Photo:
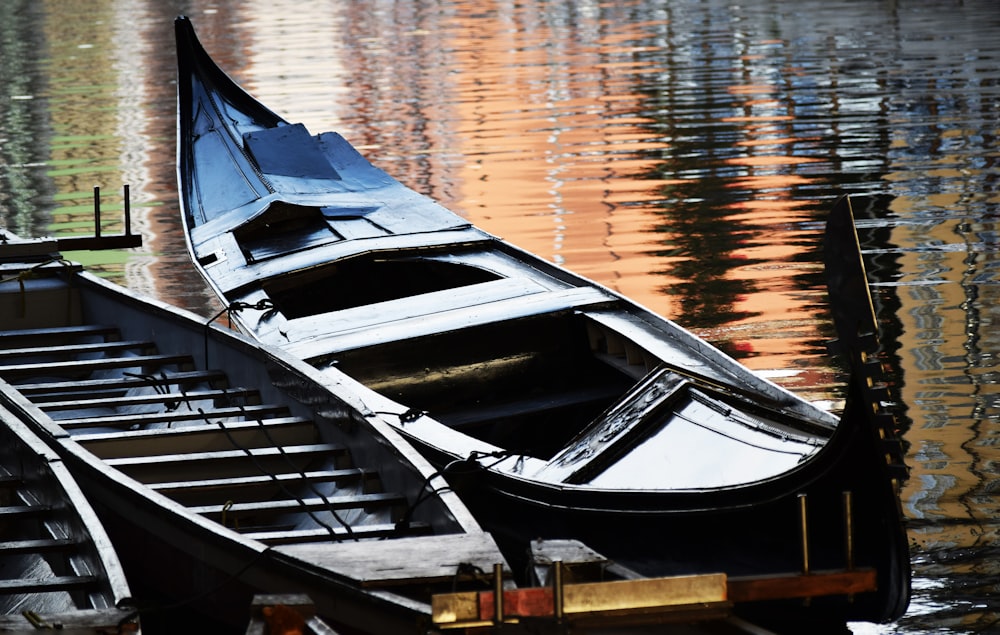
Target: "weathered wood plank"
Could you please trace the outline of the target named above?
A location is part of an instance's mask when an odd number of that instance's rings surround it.
[[[182,410],[126,415],[115,414],[81,418],[56,419],[56,423],[65,429],[77,429],[91,427],[111,427],[128,428],[163,423],[178,423],[186,421],[211,421],[228,418],[271,417],[287,414],[287,407],[280,405],[253,405],[241,407],[226,407],[207,410],[203,413],[189,410]]]
[[[36,504],[34,505],[12,505],[0,507],[0,519],[11,519],[19,517],[33,517],[43,515],[51,511],[51,506],[47,505]]]
[[[189,367],[193,365],[193,359],[188,355],[148,355],[88,360],[77,360],[57,362],[15,364],[0,365],[0,376],[7,378],[14,377],[35,376],[40,377],[54,377],[71,375],[76,376],[104,370],[126,368],[144,368],[174,365],[181,367]]]
[[[188,402],[196,402],[202,400],[226,400],[256,405],[260,403],[259,392],[255,390],[233,389],[215,389],[165,393],[156,393],[122,396],[103,396],[72,400],[43,402],[37,404],[43,411],[59,411],[99,407],[121,407],[139,405],[163,404],[168,406]]]
[[[11,554],[34,553],[43,553],[68,550],[77,544],[77,541],[67,538],[50,538],[48,539],[33,539],[4,541],[0,542],[0,553],[7,555]]]
[[[876,570],[864,568],[847,571],[819,571],[807,574],[790,573],[781,575],[742,577],[731,577],[728,581],[728,591],[729,599],[734,602],[750,602],[766,600],[844,595],[849,595],[877,590]]]
[[[469,577],[469,565],[490,572],[500,556],[495,542],[488,533],[412,537],[379,542],[376,549],[366,542],[347,542],[318,544],[277,546],[272,549],[277,553],[357,580],[367,587],[381,587],[418,582],[445,582]],[[509,567],[503,561],[505,576],[511,575]]]
[[[260,541],[273,546],[295,544],[328,542],[335,538],[364,539],[399,538],[401,529],[395,524],[381,523],[376,524],[352,526],[350,535],[344,527],[333,527],[333,538],[328,530],[319,528],[300,530],[262,531],[246,532],[244,536]],[[432,528],[424,522],[413,522],[403,530],[403,534],[407,536],[417,536],[431,533]]]
[[[16,385],[18,391],[36,403],[61,400],[72,394],[92,394],[103,391],[111,392],[116,391],[120,393],[130,389],[153,386],[188,386],[200,384],[221,387],[225,385],[226,375],[221,371],[195,371],[174,372],[166,376],[143,375],[127,375],[120,377],[71,381],[57,381],[34,383],[20,383]]]
[[[121,470],[128,475],[143,483],[159,483],[173,481],[180,475],[196,480],[260,474],[262,470],[271,473],[285,473],[290,471],[316,469],[327,464],[344,468],[349,462],[349,454],[343,446],[332,444],[310,444],[302,446],[272,447],[251,449],[247,452],[242,450],[116,458],[106,459],[106,463]]]
[[[28,347],[5,349],[0,349],[0,360],[8,360],[20,357],[47,357],[51,356],[74,357],[84,354],[98,353],[107,354],[131,350],[144,351],[152,351],[156,348],[154,343],[147,341],[114,341],[112,342],[78,343],[65,345]]]
[[[96,584],[98,580],[97,576],[88,575],[84,576],[58,576],[50,578],[36,579],[8,579],[0,580],[0,594],[33,593],[60,591],[65,591],[83,588]]]
[[[376,477],[378,473],[373,470],[358,468],[349,468],[336,470],[315,470],[302,473],[294,472],[271,475],[252,475],[236,477],[185,481],[174,481],[149,485],[151,488],[169,496],[174,496],[203,489],[207,490],[257,486],[270,484],[276,482],[306,482],[311,483],[334,482],[352,482]]]
[[[613,301],[612,297],[595,288],[573,288],[564,290],[537,293],[520,298],[499,301],[483,305],[468,306],[441,311],[434,310],[434,304],[428,299],[425,314],[417,316],[405,315],[398,319],[389,309],[390,302],[384,303],[386,310],[385,317],[381,322],[372,325],[362,324],[354,325],[346,324],[339,330],[327,329],[325,333],[301,340],[284,348],[294,355],[308,360],[338,352],[357,349],[373,345],[422,337],[444,332],[461,330],[488,324],[581,307],[591,307]]]
[[[6,330],[0,331],[0,344],[20,340],[27,340],[43,338],[48,339],[65,336],[105,336],[118,333],[118,327],[109,325],[75,325],[71,326]]]
[[[240,450],[215,451],[199,453],[169,454],[154,456],[133,456],[110,459],[106,461],[109,465],[123,469],[132,466],[142,466],[154,464],[167,465],[175,464],[180,465],[201,462],[211,462],[229,459],[244,459],[249,454],[255,457],[313,455],[343,452],[344,447],[336,444],[319,443],[279,448],[269,447]]]
[[[33,617],[43,630],[54,629],[58,626],[58,632],[68,635],[99,635],[110,633],[124,634],[138,632],[139,628],[133,609],[106,608],[74,611],[69,613],[34,613]],[[26,635],[45,631],[36,629],[22,613],[11,615],[0,615],[0,632]]]
[[[224,513],[235,515],[242,513],[258,514],[262,513],[279,514],[294,512],[319,511],[330,509],[335,510],[381,508],[406,504],[406,499],[402,495],[393,493],[371,493],[346,496],[329,496],[325,498],[314,497],[304,498],[300,501],[295,499],[275,500],[231,503],[225,510],[217,505],[188,507],[192,512],[213,518],[220,516]]]
[[[261,422],[255,421],[232,422],[226,423],[225,430],[214,424],[198,425],[105,433],[78,434],[73,437],[94,454],[101,458],[150,456],[191,452],[205,452],[278,445],[301,445],[315,442],[319,439],[315,424],[311,420],[299,417],[282,417]]]

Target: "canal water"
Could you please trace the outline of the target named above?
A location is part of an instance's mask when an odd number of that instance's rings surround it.
[[[318,132],[337,129],[384,170],[496,234],[619,291],[694,330],[764,375],[834,409],[843,397],[843,371],[825,355],[832,334],[821,261],[824,214],[841,192],[852,195],[877,306],[892,394],[897,401],[912,474],[903,492],[912,550],[914,597],[907,615],[892,625],[851,625],[857,633],[1000,633],[1000,165],[1000,9],[994,0],[745,0],[325,0],[3,0],[0,4],[0,225],[25,236],[91,231],[93,186],[101,186],[106,233],[122,229],[109,218],[121,208],[120,186],[130,184],[135,227],[145,244],[133,252],[77,256],[119,283],[209,316],[217,305],[188,262],[178,215],[174,168],[174,16],[187,13],[216,61],[275,111]]]

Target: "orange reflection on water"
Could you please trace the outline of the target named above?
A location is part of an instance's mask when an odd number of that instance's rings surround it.
[[[655,167],[654,150],[663,144],[649,140],[648,119],[638,114],[642,96],[634,92],[631,79],[656,70],[647,62],[608,60],[635,51],[636,32],[615,33],[616,24],[596,20],[576,28],[596,34],[592,40],[579,40],[563,49],[553,50],[550,23],[514,15],[523,28],[511,29],[504,21],[475,21],[475,28],[455,32],[453,61],[459,69],[456,108],[460,122],[457,151],[466,159],[457,175],[462,187],[461,209],[473,223],[535,254],[564,265],[668,316],[678,311],[672,299],[649,284],[649,277],[664,268],[664,260],[650,253],[657,247],[657,236],[651,233],[657,218],[649,202],[665,181],[634,179]],[[668,276],[657,282],[670,283]]]

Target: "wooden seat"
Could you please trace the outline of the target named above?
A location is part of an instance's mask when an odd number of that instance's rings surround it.
[[[7,555],[39,553],[47,553],[64,551],[68,551],[78,543],[74,540],[69,538],[41,538],[37,539],[31,539],[0,541],[0,553]]]
[[[143,355],[114,358],[77,360],[58,362],[12,364],[0,365],[0,376],[10,379],[21,377],[89,377],[93,372],[127,368],[148,369],[176,366],[180,369],[190,369],[194,360],[188,355]]]
[[[207,371],[194,370],[173,373],[161,376],[149,374],[143,375],[126,375],[117,377],[71,381],[56,381],[33,383],[18,383],[17,390],[38,405],[51,401],[65,400],[68,396],[76,394],[94,395],[101,394],[123,394],[129,390],[146,387],[158,386],[173,387],[205,385],[220,388],[226,385],[226,375],[221,371]]]
[[[175,455],[191,452],[206,452],[248,448],[270,447],[275,444],[282,446],[302,445],[316,442],[317,434],[314,423],[307,418],[295,417],[280,417],[259,422],[253,421],[227,422],[224,429],[214,424],[103,433],[94,433],[74,435],[74,439],[98,457],[105,458]]]
[[[95,586],[100,580],[94,575],[80,575],[78,576],[58,576],[46,578],[30,579],[10,579],[0,580],[0,595],[6,595],[35,593],[68,592]]]
[[[326,542],[331,540],[331,531],[324,528],[313,528],[309,529],[274,531],[252,531],[244,533],[245,536],[271,545],[282,545],[318,542]],[[393,524],[384,523],[367,525],[352,526],[350,533],[343,527],[332,527],[333,535],[338,538],[359,539],[380,539],[399,534],[400,528]],[[425,523],[412,523],[404,529],[407,536],[426,535],[432,533],[431,527]]]
[[[260,474],[263,469],[267,473],[280,473],[292,470],[303,471],[346,458],[346,450],[341,446],[334,444],[318,443],[278,448],[272,447],[243,450],[233,450],[132,457],[113,458],[106,461],[109,465],[118,469],[144,483],[158,483],[176,480],[178,473],[193,479],[224,478]]]
[[[150,351],[155,350],[155,344],[148,341],[114,341],[110,342],[82,343],[74,343],[66,345],[0,349],[0,360],[6,360],[20,358],[51,358],[56,357],[77,359],[85,355],[101,354],[105,355],[133,350],[138,351]]]
[[[0,346],[7,346],[17,342],[25,342],[37,340],[49,342],[71,338],[92,337],[104,337],[113,336],[109,339],[117,339],[119,331],[117,327],[109,325],[77,325],[73,326],[67,326],[44,328],[5,330],[0,331]]]
[[[99,427],[112,427],[125,429],[156,424],[208,421],[231,418],[264,417],[280,416],[288,412],[286,407],[272,405],[255,405],[251,406],[231,407],[218,408],[202,412],[187,410],[177,410],[127,415],[116,414],[105,416],[89,417],[77,419],[61,419],[57,421],[62,428],[69,430]]]
[[[315,497],[299,500],[294,499],[251,502],[239,502],[226,506],[226,514],[271,514],[276,515],[308,509],[312,511],[360,509],[385,508],[396,506],[405,506],[407,500],[398,494],[384,493],[371,493],[346,496],[329,496],[325,498]],[[217,520],[223,512],[223,506],[193,506],[188,509]]]
[[[165,393],[158,392],[123,396],[104,396],[62,401],[51,401],[38,404],[41,408],[47,412],[97,407],[111,407],[119,408],[140,405],[164,405],[173,408],[178,404],[186,402],[190,403],[208,400],[259,405],[259,392],[234,389],[209,390]]]
[[[6,521],[24,517],[40,517],[53,510],[49,505],[33,504],[23,504],[21,505],[9,505],[0,507],[0,521]]]
[[[271,496],[275,489],[294,487],[306,488],[326,483],[334,483],[338,488],[346,486],[363,487],[379,483],[378,473],[372,470],[351,467],[343,469],[315,470],[304,472],[291,472],[272,474],[258,474],[224,478],[213,478],[150,484],[151,488],[185,505],[206,505],[218,500],[246,500]]]

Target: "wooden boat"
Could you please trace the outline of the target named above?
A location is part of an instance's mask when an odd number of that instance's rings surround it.
[[[189,246],[197,267],[227,306],[234,325],[257,339],[309,362],[381,413],[443,472],[519,570],[531,539],[576,539],[637,576],[724,572],[739,611],[784,619],[889,621],[903,613],[909,597],[909,561],[896,486],[906,472],[890,416],[874,416],[878,398],[857,330],[870,316],[851,313],[844,328],[855,369],[846,410],[839,418],[766,381],[687,331],[610,291],[490,235],[374,168],[336,132],[312,136],[301,124],[290,124],[243,91],[207,55],[186,18],[179,18],[177,26],[179,69],[178,179]],[[846,252],[845,262],[861,265],[847,199],[837,205],[831,253]],[[851,585],[821,584],[818,568],[846,573]],[[774,606],[772,602],[805,595],[822,597]]]
[[[0,406],[0,632],[21,632],[56,628],[76,633],[138,632],[138,624],[129,608],[131,593],[116,553],[98,518],[60,458],[7,410]]]
[[[195,316],[135,295],[60,259],[55,241],[4,242],[0,246],[0,405],[8,436],[28,425],[59,455],[58,461],[36,443],[27,454],[5,443],[7,505],[0,514],[38,517],[66,536],[18,535],[12,523],[1,544],[5,560],[31,565],[33,539],[40,550],[52,543],[53,588],[67,587],[75,600],[115,606],[124,593],[104,537],[68,516],[85,510],[78,493],[58,493],[55,476],[47,486],[39,474],[48,462],[54,475],[68,467],[104,521],[132,583],[147,632],[175,632],[232,626],[245,631],[255,593],[305,593],[330,623],[369,633],[423,632],[419,626],[430,619],[430,597],[435,591],[482,587],[474,572],[505,563],[495,544],[426,461],[388,425],[312,367]],[[35,484],[25,495],[10,464],[23,459]],[[0,581],[0,592],[51,584],[26,579]],[[91,573],[56,567],[68,557],[73,567],[90,566]],[[29,495],[48,506],[27,507]]]

